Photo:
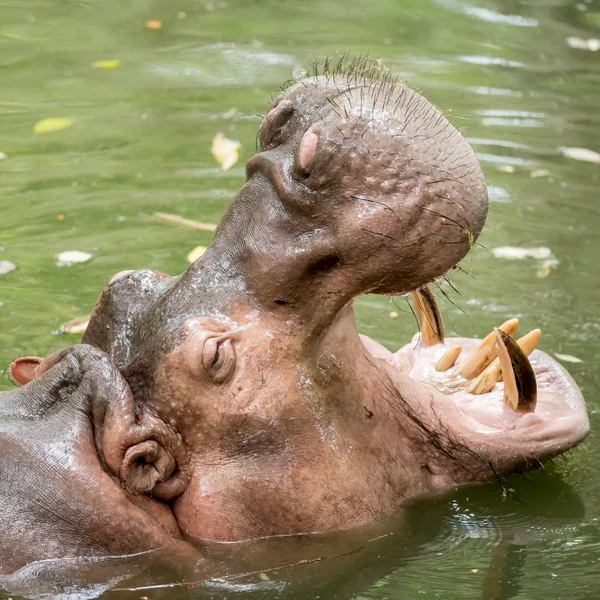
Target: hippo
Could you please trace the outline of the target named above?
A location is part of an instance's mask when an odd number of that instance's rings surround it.
[[[24,357],[11,364],[13,379],[24,385],[0,397],[0,575],[7,575],[38,561],[87,556],[117,556],[161,550],[185,553],[208,542],[232,542],[287,535],[330,532],[366,526],[394,514],[407,501],[533,468],[579,444],[590,426],[582,394],[568,373],[553,359],[537,349],[538,329],[516,340],[517,319],[508,320],[482,340],[444,337],[442,317],[429,284],[446,274],[471,250],[485,222],[488,202],[484,177],[475,154],[462,136],[429,101],[367,60],[328,65],[285,89],[272,104],[259,129],[260,150],[246,165],[246,182],[233,199],[206,253],[176,278],[150,269],[118,273],[101,293],[81,343],[44,358]],[[357,332],[352,303],[365,293],[413,296],[421,332],[395,353]]]

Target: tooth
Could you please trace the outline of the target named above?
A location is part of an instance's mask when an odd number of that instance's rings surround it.
[[[459,367],[457,374],[467,379],[472,379],[481,374],[484,369],[490,365],[497,355],[495,343],[495,333],[493,331],[484,338],[480,344]],[[518,329],[519,319],[515,318],[507,321],[498,328],[512,337]]]
[[[436,371],[441,372],[445,371],[452,367],[455,363],[462,350],[462,346],[458,345],[448,350],[441,358],[440,358],[435,367]]]
[[[421,331],[421,341],[424,346],[431,346],[444,342],[444,336],[443,321],[435,298],[429,287],[425,286],[412,294],[417,316]]]
[[[516,342],[523,351],[523,352],[528,357],[537,346],[541,337],[541,330],[535,329],[520,338]],[[470,393],[476,394],[479,393],[471,390],[478,389],[482,386],[482,381],[488,377],[487,372],[489,369],[496,368],[496,381],[499,382],[503,380],[502,373],[502,366],[500,363],[498,358],[496,358],[487,369],[483,371],[469,389]]]
[[[497,379],[498,368],[492,365],[482,373],[479,378],[474,381],[468,389],[468,393],[477,395],[489,393],[494,389]]]
[[[533,369],[527,357],[516,342],[508,335],[496,328],[495,332],[498,355],[504,374],[504,403],[517,412],[526,413],[535,411],[537,399],[537,385]]]
[[[527,357],[532,353],[539,343],[542,333],[540,329],[535,329],[518,339],[516,342]],[[498,363],[498,381],[503,381],[502,371],[502,367]]]

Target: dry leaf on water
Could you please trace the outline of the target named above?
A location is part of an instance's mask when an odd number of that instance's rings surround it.
[[[60,327],[59,332],[69,334],[83,334],[86,330],[90,319],[90,315],[76,318],[65,323]]]
[[[225,137],[219,132],[212,141],[211,150],[213,156],[221,166],[224,171],[229,170],[237,161],[239,157],[241,149],[241,143],[236,140],[232,140]]]
[[[521,260],[527,258],[532,258],[540,260],[550,258],[552,254],[550,249],[546,247],[522,248],[507,246],[494,248],[492,250],[493,257],[509,260]]]
[[[76,263],[82,263],[87,261],[91,259],[92,255],[88,253],[80,251],[66,251],[59,254],[57,258],[58,258],[57,266],[70,266]]]
[[[549,276],[552,267],[556,265],[556,261],[550,260],[546,260],[541,264],[536,272],[536,276],[541,279],[546,278]]]
[[[213,232],[217,229],[217,225],[209,223],[204,223],[172,214],[155,212],[152,216],[162,221],[179,225],[197,230]]]
[[[108,70],[114,70],[120,67],[120,59],[114,59],[112,60],[101,60],[94,62],[94,67],[96,68]]]
[[[33,130],[35,133],[39,135],[61,130],[70,127],[73,123],[72,119],[68,118],[47,118],[39,121],[34,125]]]
[[[573,147],[562,147],[558,150],[566,157],[585,162],[600,163],[600,154],[594,151],[585,148]]]
[[[576,49],[588,50],[594,52],[600,50],[600,40],[595,38],[587,39],[580,38],[575,36],[571,36],[566,38],[566,40],[569,46]]]
[[[579,359],[579,358],[572,355],[555,353],[555,356],[560,360],[565,361],[563,362],[578,363],[583,363],[583,360]]]
[[[190,252],[188,253],[187,258],[190,264],[194,262],[204,254],[206,250],[206,246],[199,245]]]
[[[6,260],[1,260],[0,263],[0,275],[3,275],[13,271],[17,268],[15,264],[10,261]]]

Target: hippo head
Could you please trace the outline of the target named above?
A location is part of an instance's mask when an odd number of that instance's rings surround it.
[[[100,298],[83,341],[107,352],[131,386],[139,417],[148,414],[162,424],[153,440],[169,455],[169,468],[159,467],[155,445],[133,451],[120,472],[123,486],[133,493],[147,493],[169,504],[183,533],[193,538],[232,541],[270,535],[333,530],[360,525],[393,512],[405,499],[531,467],[577,444],[587,433],[587,418],[582,398],[569,376],[553,361],[536,350],[530,363],[508,335],[465,358],[442,336],[441,319],[425,286],[451,269],[469,250],[482,229],[487,211],[487,192],[476,156],[459,132],[423,96],[383,75],[373,63],[356,60],[352,65],[319,73],[288,88],[274,101],[260,128],[260,152],[247,163],[247,181],[233,200],[207,252],[178,278],[151,271],[129,271],[113,279]],[[424,336],[394,355],[356,332],[352,300],[362,293],[398,295],[417,291]],[[495,367],[494,382],[504,366],[504,380],[477,396],[465,387],[495,359],[498,347],[503,361]],[[476,342],[462,339],[461,346],[475,350]],[[505,405],[515,399],[523,414]],[[465,375],[469,360],[480,365]]]

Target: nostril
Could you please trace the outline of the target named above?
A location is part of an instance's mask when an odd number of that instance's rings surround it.
[[[270,122],[270,126],[281,128],[291,117],[294,112],[294,104],[289,100],[284,100],[273,106],[266,115],[265,119],[269,119]]]
[[[273,106],[266,115],[260,129],[260,145],[262,150],[266,150],[277,146],[281,144],[283,140],[283,130],[294,114],[294,104],[289,100],[284,100]]]

